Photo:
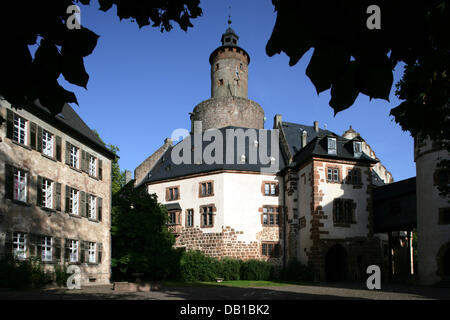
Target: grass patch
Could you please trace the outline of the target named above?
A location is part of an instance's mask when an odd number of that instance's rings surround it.
[[[271,281],[266,281],[244,280],[229,280],[231,281],[215,282],[210,281],[204,282],[193,282],[171,281],[163,281],[163,285],[167,287],[225,287],[237,287],[241,288],[258,287],[270,287],[274,286],[297,285],[313,285],[313,283],[305,282],[300,283],[298,282]]]

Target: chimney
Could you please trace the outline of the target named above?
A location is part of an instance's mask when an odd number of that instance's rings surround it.
[[[131,171],[125,170],[125,184],[127,184],[130,180],[131,182],[132,177],[131,179]]]
[[[307,143],[307,131],[305,130],[303,130],[302,135],[302,142],[301,146],[303,149],[306,145]]]
[[[318,121],[314,121],[314,128],[315,132],[319,132],[319,130]]]
[[[282,115],[278,114],[276,114],[274,118],[273,130],[274,129],[281,128],[282,122]]]

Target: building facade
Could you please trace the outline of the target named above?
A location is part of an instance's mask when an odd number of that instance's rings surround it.
[[[176,235],[176,246],[192,250],[198,249],[211,256],[266,260],[282,266],[292,257],[312,267],[318,280],[332,280],[361,279],[365,275],[365,268],[372,264],[382,265],[384,260],[383,246],[387,240],[386,236],[373,233],[372,189],[374,185],[393,182],[392,176],[380,162],[371,148],[359,134],[351,128],[342,135],[319,128],[318,121],[311,125],[284,122],[281,115],[275,115],[273,130],[264,130],[264,110],[255,102],[248,99],[248,69],[250,58],[247,52],[238,46],[238,35],[229,27],[221,37],[222,45],[213,51],[209,60],[211,67],[211,98],[198,104],[191,114],[191,134],[173,146],[172,139],[166,139],[164,145],[135,169],[136,186],[146,188],[149,193],[155,193],[168,210],[170,219],[169,229]],[[213,149],[214,162],[202,157]],[[179,157],[189,161],[178,162]],[[270,161],[263,162],[265,155]]]
[[[69,105],[65,105],[61,113],[54,118],[45,107],[38,104],[16,109],[4,100],[0,100],[0,115],[7,120],[0,128],[0,255],[13,255],[20,259],[36,257],[42,261],[46,270],[51,271],[57,265],[78,265],[81,269],[82,285],[110,283],[111,246],[110,227],[111,195],[111,162],[114,156],[97,136],[79,117]]]

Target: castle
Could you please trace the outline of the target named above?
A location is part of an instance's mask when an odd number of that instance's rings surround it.
[[[176,236],[176,246],[192,250],[198,249],[210,256],[266,260],[282,266],[292,257],[312,267],[318,280],[339,280],[362,279],[369,264],[385,265],[387,259],[386,234],[373,234],[372,190],[374,186],[393,182],[392,176],[381,163],[365,140],[351,127],[341,135],[320,128],[317,121],[310,125],[284,122],[281,115],[276,115],[272,130],[264,130],[264,109],[257,103],[248,98],[248,80],[249,54],[238,45],[238,35],[229,27],[221,38],[221,45],[211,53],[209,60],[211,67],[211,98],[198,104],[190,115],[192,125],[190,134],[174,146],[171,138],[166,139],[163,146],[150,156],[135,169],[135,182],[137,187],[145,187],[149,193],[155,193],[168,210],[170,218],[169,228]],[[211,154],[207,160],[204,154]],[[264,162],[264,155],[270,160]]]

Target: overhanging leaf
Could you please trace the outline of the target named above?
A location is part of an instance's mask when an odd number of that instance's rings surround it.
[[[329,104],[334,110],[335,115],[339,112],[346,109],[352,105],[357,97],[359,93],[356,85],[355,80],[357,69],[357,61],[351,61],[340,76],[333,82],[331,90],[331,98]]]

